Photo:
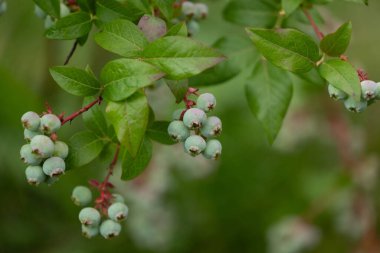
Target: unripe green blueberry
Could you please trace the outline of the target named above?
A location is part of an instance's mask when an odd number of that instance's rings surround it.
[[[216,104],[216,99],[214,95],[210,93],[205,93],[203,94],[202,94],[198,97],[196,107],[206,112],[212,111],[215,108]]]
[[[6,12],[7,8],[7,2],[4,0],[5,1],[0,1],[0,15],[1,15]]]
[[[41,19],[45,19],[47,16],[47,14],[37,5],[35,5],[34,10],[35,15],[39,18]]]
[[[97,226],[99,225],[101,220],[101,216],[98,210],[94,208],[90,207],[86,207],[81,210],[79,214],[79,219],[82,224],[86,226]]]
[[[123,220],[127,218],[128,212],[128,208],[124,203],[116,202],[117,203],[113,203],[108,209],[108,217],[113,220],[118,222]]]
[[[367,101],[371,100],[375,98],[379,95],[379,88],[377,83],[373,81],[367,80],[361,82],[362,98]]]
[[[196,108],[192,108],[188,110],[187,110],[184,115],[183,118],[183,122],[185,125],[186,126],[191,129],[197,129],[199,128],[206,122],[207,118],[207,117],[204,111],[200,109]]]
[[[20,150],[20,156],[22,161],[27,164],[32,165],[38,165],[42,162],[42,158],[38,155],[34,153],[33,154],[32,148],[30,144],[26,144],[22,146]]]
[[[166,22],[160,18],[149,15],[144,15],[139,21],[138,26],[148,40],[149,41],[151,42],[163,36],[167,33],[167,29]]]
[[[40,124],[40,118],[38,114],[30,111],[30,112],[25,113],[21,118],[21,122],[22,122],[24,128],[29,130],[32,131],[38,131]]]
[[[59,176],[60,175],[64,173],[65,169],[65,163],[63,159],[59,157],[49,157],[43,164],[43,170],[45,174],[51,177]]]
[[[186,152],[193,156],[196,156],[200,154],[206,147],[206,142],[202,137],[197,135],[194,135],[187,138],[184,145]]]
[[[120,202],[118,203],[123,203],[125,202],[124,198],[121,194],[117,194],[115,193],[113,194],[112,195],[112,203],[116,203]]]
[[[97,226],[87,226],[82,224],[82,235],[87,238],[90,239],[98,235],[99,233],[99,227]]]
[[[188,32],[190,36],[194,36],[195,34],[199,33],[200,29],[200,26],[198,22],[194,20],[190,20],[187,24]]]
[[[208,158],[206,159],[211,159],[215,160],[219,158],[221,154],[222,150],[222,146],[220,142],[217,140],[213,139],[208,141],[207,142],[205,150],[203,152],[204,157]]]
[[[71,12],[69,8],[65,4],[61,3],[60,6],[60,17],[62,18],[68,16]]]
[[[46,158],[51,157],[54,151],[54,144],[52,140],[47,136],[43,135],[38,135],[34,137],[33,137],[30,143],[33,153],[37,154],[38,155],[42,158]]]
[[[211,137],[219,136],[221,134],[222,130],[222,124],[221,120],[218,117],[214,116],[210,116],[206,121],[206,122],[201,129],[201,133],[203,136],[208,138]]]
[[[203,19],[207,17],[208,15],[208,6],[206,4],[202,3],[196,3],[194,6],[194,18],[197,19]]]
[[[110,219],[103,221],[100,227],[100,234],[106,239],[110,239],[119,235],[121,231],[121,225],[118,223]]]
[[[180,120],[182,115],[182,113],[187,109],[178,109],[174,111],[172,115],[172,120]]]
[[[41,135],[41,133],[36,131],[31,131],[27,129],[24,129],[24,139],[29,143],[33,137],[38,136],[36,135]]]
[[[54,145],[54,149],[53,156],[60,157],[63,159],[66,159],[68,155],[69,149],[67,144],[61,141],[56,141]]]
[[[41,122],[40,129],[43,133],[47,134],[51,134],[56,132],[61,126],[61,121],[56,115],[52,114],[47,114],[41,117]]]
[[[367,101],[362,100],[359,102],[358,102],[352,97],[348,97],[344,102],[344,106],[345,104],[346,109],[352,112],[358,113],[364,111],[367,107]]]
[[[190,130],[186,127],[182,121],[176,120],[178,121],[173,121],[169,124],[168,129],[168,131],[169,137],[170,135],[172,139],[178,142],[182,142],[186,140],[190,135]]]
[[[71,197],[71,198],[74,203],[75,204],[79,206],[85,206],[91,203],[92,199],[92,194],[91,190],[87,187],[83,186],[76,186],[73,190]]]
[[[49,29],[50,28],[54,25],[55,21],[51,16],[47,16],[45,19],[44,24],[45,29]]]
[[[43,171],[41,166],[28,166],[25,172],[26,177],[29,184],[34,185],[38,185],[46,180],[46,176]]]
[[[182,5],[181,10],[183,14],[187,16],[191,16],[195,14],[195,6],[192,2],[186,1],[182,3]]]
[[[328,91],[331,98],[335,100],[343,100],[347,98],[348,96],[345,92],[341,90],[330,84],[328,86]]]

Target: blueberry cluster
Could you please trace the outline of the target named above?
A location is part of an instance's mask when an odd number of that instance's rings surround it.
[[[37,17],[45,21],[44,22],[45,29],[49,29],[52,25],[53,26],[57,19],[51,16],[50,16],[46,13],[37,5],[35,5],[35,7],[34,12]],[[60,16],[61,18],[66,16],[70,14],[71,12],[70,8],[65,4],[64,3],[60,3]]]
[[[218,137],[222,131],[222,121],[216,116],[207,117],[206,113],[212,111],[216,105],[216,98],[210,93],[204,93],[199,96],[195,105],[195,108],[185,109],[180,109],[174,112],[173,116],[173,120],[168,127],[168,133],[172,138],[174,140],[178,142],[184,142],[184,147],[186,152],[193,156],[196,156],[202,153],[206,159],[216,159],[221,155],[222,149],[222,145],[218,140],[209,138]]]
[[[124,198],[119,194],[112,194],[112,200],[105,214],[106,218],[102,222],[102,216],[98,209],[88,206],[92,201],[92,194],[91,190],[87,187],[83,186],[76,186],[73,191],[71,198],[76,205],[84,207],[79,213],[79,219],[82,225],[82,234],[87,238],[92,238],[96,236],[100,233],[105,239],[110,239],[119,235],[121,231],[121,227],[120,223],[126,219],[128,215],[128,207],[124,203]]]
[[[182,5],[181,10],[183,15],[187,18],[186,19],[188,30],[190,35],[193,35],[200,31],[200,27],[198,21],[205,19],[208,15],[208,7],[206,4],[200,3],[195,3],[188,1],[186,1],[182,3]]]
[[[68,145],[61,141],[53,140],[50,136],[54,135],[57,130],[61,127],[61,121],[55,114],[46,114],[41,117],[36,112],[27,112],[22,116],[21,121],[24,128],[24,137],[27,143],[21,147],[20,153],[21,159],[23,162],[29,165],[25,171],[28,184],[37,185],[43,182],[52,183],[62,174],[63,174],[66,168],[64,158],[65,160],[68,155],[69,150]]]
[[[330,84],[328,86],[328,90],[330,97],[336,100],[340,100],[344,101],[344,104],[347,110],[357,113],[364,111],[368,106],[375,102],[375,100],[380,100],[380,84],[370,80],[365,80],[361,82],[362,96],[360,102],[357,101],[346,93]]]

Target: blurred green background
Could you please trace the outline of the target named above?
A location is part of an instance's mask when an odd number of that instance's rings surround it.
[[[244,96],[245,72],[228,82],[218,86],[202,88],[202,92],[211,91],[218,97],[218,107],[215,113],[223,120],[224,130],[222,135],[223,155],[220,161],[216,162],[190,158],[177,146],[156,145],[153,160],[145,173],[132,182],[120,182],[117,172],[112,181],[127,198],[130,214],[120,237],[109,241],[99,238],[88,240],[82,237],[77,216],[79,211],[70,200],[71,191],[77,184],[85,184],[89,178],[102,178],[108,161],[94,163],[85,167],[70,171],[51,187],[44,185],[37,187],[28,186],[24,178],[24,166],[19,159],[19,149],[24,142],[20,116],[28,110],[43,111],[45,100],[58,112],[72,112],[81,106],[80,100],[63,92],[52,80],[48,72],[49,67],[62,64],[73,42],[49,41],[43,37],[43,22],[34,15],[32,1],[9,0],[7,12],[0,19],[0,187],[1,191],[0,220],[0,252],[35,252],[44,253],[73,252],[231,252],[280,253],[313,252],[317,253],[356,252],[373,253],[380,252],[378,239],[380,224],[377,218],[380,210],[379,165],[380,141],[380,105],[374,105],[360,115],[348,113],[341,104],[328,99],[326,88],[296,82],[294,97],[282,130],[273,147],[267,144],[263,131],[250,112]],[[327,22],[321,27],[324,32],[333,32],[342,22],[353,20],[353,39],[347,54],[355,65],[366,70],[372,80],[380,81],[379,63],[380,55],[380,1],[370,1],[370,7],[339,1],[318,9]],[[227,1],[209,0],[210,17],[201,23],[201,31],[195,38],[210,44],[220,37],[243,33],[243,28],[224,22],[221,13]],[[115,58],[90,41],[78,49],[70,64],[84,68],[88,63],[97,72],[110,58]],[[158,87],[150,92],[150,101],[158,119],[168,119],[175,107],[174,99],[166,87]],[[65,140],[84,127],[80,118],[60,131],[60,137]],[[343,163],[340,158],[341,151],[347,151],[356,163]],[[342,135],[345,141],[338,152],[337,141]],[[306,250],[299,250],[298,244],[305,245]]]

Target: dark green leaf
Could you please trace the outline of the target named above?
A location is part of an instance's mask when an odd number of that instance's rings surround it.
[[[168,133],[168,127],[170,123],[171,122],[165,121],[155,121],[148,128],[146,133],[149,138],[162,144],[171,145],[175,144],[177,142],[174,142]]]
[[[105,118],[103,111],[101,108],[101,105],[96,105],[84,113],[82,115],[84,123],[88,129],[92,131],[97,135],[101,137],[107,137],[108,135],[108,125]],[[96,100],[96,97],[85,97],[83,103],[83,107],[84,107],[89,104],[95,100]]]
[[[173,14],[173,5],[175,1],[176,0],[154,0],[155,5],[158,7],[160,11],[164,16],[167,20],[170,20],[172,18]]]
[[[172,93],[176,99],[176,103],[178,103],[182,101],[187,92],[188,88],[188,80],[186,79],[184,80],[166,80],[166,83],[170,89]]]
[[[300,5],[303,1],[304,0],[282,0],[282,4],[283,8],[285,11],[286,15],[289,15],[293,13]]]
[[[311,37],[304,33],[294,29],[269,29],[247,28],[247,31],[257,48],[264,56],[268,60],[275,65],[286,70],[298,73],[307,72],[311,70],[315,66],[317,61],[321,58],[318,46]]]
[[[346,22],[348,23],[343,24],[335,33],[329,34],[323,38],[320,44],[320,46],[323,52],[330,56],[339,56],[343,54],[347,49],[349,45],[351,38],[352,30],[352,26],[351,22]]]
[[[94,13],[95,11],[95,2],[97,1],[93,0],[77,0],[78,5],[80,6],[81,10],[88,12]]]
[[[60,17],[60,0],[34,0],[35,4],[37,5],[45,12],[49,15],[53,17],[58,18]]]
[[[115,0],[97,0],[96,3],[96,14],[100,21],[106,23],[116,19],[126,19],[132,21],[136,21],[142,14],[143,16],[143,12],[134,6],[133,3],[129,2],[129,1],[125,4],[123,4]]]
[[[187,37],[188,35],[188,30],[185,22],[181,22],[177,24],[176,24],[170,28],[166,35],[167,36],[182,36]]]
[[[60,19],[50,28],[45,33],[46,37],[50,39],[56,39],[67,40],[79,38],[84,36],[88,34],[91,30],[92,22],[90,14],[83,12],[77,12]]]
[[[273,143],[282,125],[283,120],[285,116],[292,97],[292,84],[287,72],[282,70],[264,60],[258,64],[257,64],[252,74],[248,80],[246,87],[246,94],[249,105],[252,112],[259,121],[263,127],[270,143]]]

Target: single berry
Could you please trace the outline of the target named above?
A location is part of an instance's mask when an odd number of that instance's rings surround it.
[[[206,4],[200,3],[196,3],[194,6],[194,18],[200,20],[198,19],[203,19],[207,17],[208,15],[208,6]]]
[[[60,6],[60,17],[62,18],[68,16],[71,12],[70,10],[65,4],[61,3]]]
[[[87,238],[90,239],[98,235],[99,233],[99,227],[97,226],[90,226],[82,225],[82,235]]]
[[[29,129],[24,129],[24,139],[29,143],[33,137],[38,136],[36,135],[41,135],[41,133],[39,132],[33,131],[27,130]]]
[[[377,83],[373,81],[367,80],[361,82],[362,98],[368,101],[373,99],[379,95],[379,88]]]
[[[367,101],[360,100],[362,101],[358,102],[353,98],[351,96],[344,101],[344,104],[347,109],[348,110],[352,112],[358,113],[364,111],[367,107]]]
[[[181,9],[183,14],[187,16],[191,16],[195,14],[195,6],[192,2],[186,1],[182,3],[182,5]]]
[[[193,36],[200,32],[200,26],[198,22],[194,20],[190,20],[187,24],[188,32],[190,36]]]
[[[50,157],[52,158],[48,158],[43,164],[43,170],[45,174],[51,177],[59,176],[60,175],[64,173],[65,169],[65,163],[63,159],[59,157]]]
[[[98,226],[100,222],[101,218],[101,216],[98,210],[94,208],[90,207],[86,207],[81,210],[79,214],[79,219],[82,224],[86,226]]]
[[[193,156],[199,155],[206,147],[206,141],[201,137],[197,135],[194,135],[187,138],[184,145],[185,147],[186,152]]]
[[[46,180],[46,176],[43,171],[41,166],[28,166],[25,172],[26,177],[29,184],[34,185],[38,185]]]
[[[54,149],[53,156],[61,157],[62,159],[66,159],[68,155],[69,149],[67,144],[61,141],[56,141],[54,145]]]
[[[205,137],[213,137],[218,136],[221,134],[222,130],[222,124],[221,120],[218,117],[214,116],[210,116],[206,121],[206,122],[201,129],[201,134]]]
[[[331,98],[335,100],[343,100],[347,98],[348,96],[345,92],[341,90],[330,84],[328,86],[328,91]]]
[[[200,109],[196,108],[192,108],[188,110],[187,110],[184,115],[183,118],[183,122],[188,128],[193,129],[197,129],[199,128],[206,122],[207,118],[207,117],[204,111]]]
[[[208,141],[207,142],[205,150],[204,149],[203,154],[207,159],[211,159],[215,160],[219,158],[221,154],[222,150],[222,146],[220,142],[217,140],[213,139]]]
[[[113,194],[112,195],[112,203],[116,203],[120,202],[118,203],[123,203],[125,202],[124,198],[121,194],[117,194],[115,193]]]
[[[34,10],[34,12],[37,17],[41,19],[45,19],[47,15],[38,5],[35,5]]]
[[[178,142],[182,142],[186,140],[190,135],[190,130],[186,127],[182,121],[177,120],[170,123],[168,127],[168,133],[171,137],[174,140]]]
[[[178,109],[174,111],[172,115],[172,120],[181,120],[181,117],[182,115],[186,109]]]
[[[203,94],[202,94],[198,97],[196,107],[206,112],[212,111],[215,108],[216,104],[216,99],[213,94],[209,93],[205,93]]]
[[[26,144],[22,146],[20,150],[20,156],[22,161],[27,164],[32,165],[38,165],[42,162],[42,158],[36,154],[34,152],[33,154],[32,148],[30,144]]]
[[[149,41],[151,42],[163,36],[167,33],[167,29],[166,22],[160,18],[149,15],[143,15],[139,21],[138,26],[148,40]]]
[[[38,155],[42,158],[46,158],[51,157],[54,151],[54,144],[52,140],[47,136],[43,135],[38,135],[34,137],[33,137],[30,144],[33,152],[34,153]]]
[[[123,220],[127,218],[128,212],[128,208],[124,203],[116,202],[117,203],[113,203],[108,209],[108,217],[113,220],[118,222]]]
[[[21,118],[21,122],[22,122],[24,128],[32,131],[36,131],[39,129],[40,123],[40,118],[38,114],[30,111],[30,112],[25,113]]]
[[[71,197],[71,198],[76,205],[79,206],[85,206],[91,203],[92,199],[92,194],[91,190],[87,187],[83,186],[76,186],[73,190]]]
[[[100,227],[100,232],[102,236],[106,239],[110,239],[119,235],[121,231],[121,225],[118,223],[112,220],[108,219],[108,220],[103,221]]]
[[[56,115],[52,114],[47,114],[41,117],[41,122],[40,129],[43,133],[48,134],[55,133],[61,126],[61,121]]]

